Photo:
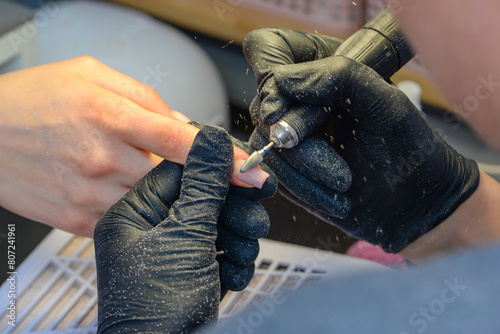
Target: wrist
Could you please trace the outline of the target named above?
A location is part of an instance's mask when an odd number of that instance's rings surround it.
[[[500,206],[497,205],[500,201],[500,184],[495,180],[483,172],[480,172],[480,180],[479,185],[475,192],[452,213],[447,219],[409,245],[400,252],[402,256],[414,262],[418,263],[438,254],[456,250],[484,245],[500,239]]]

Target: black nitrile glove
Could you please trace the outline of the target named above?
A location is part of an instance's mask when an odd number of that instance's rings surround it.
[[[352,200],[352,209],[344,220],[322,215],[326,220],[354,236],[380,246],[387,252],[397,252],[436,226],[452,214],[457,207],[473,194],[479,183],[479,171],[476,163],[463,157],[447,144],[431,127],[424,116],[401,91],[386,81],[370,68],[345,57],[337,56],[309,63],[282,66],[274,69],[274,78],[278,91],[286,98],[302,103],[312,103],[329,106],[338,114],[328,122],[325,136],[350,167],[353,177],[352,185],[346,192]],[[301,164],[302,160],[297,160],[295,164]]]
[[[278,185],[278,181],[275,175],[265,164],[261,164],[262,169],[270,175],[261,188],[247,188],[231,185],[217,225],[218,236],[216,242],[217,251],[224,251],[216,257],[220,267],[221,288],[223,296],[228,290],[237,291],[243,290],[248,285],[254,274],[254,262],[259,252],[258,239],[266,236],[269,230],[269,216],[258,201],[269,198],[275,195]],[[233,143],[247,152],[251,153],[247,144],[231,136]],[[201,130],[206,124],[194,121],[189,123]]]
[[[205,126],[196,137],[184,167],[165,160],[144,177],[119,201],[110,208],[97,223],[94,236],[97,271],[99,318],[99,333],[131,332],[172,333],[190,332],[211,321],[216,320],[221,292],[219,277],[219,268],[216,258],[217,221],[225,215],[237,215],[244,226],[247,221],[246,213],[251,212],[256,216],[249,220],[256,221],[258,217],[268,221],[267,215],[261,206],[245,203],[245,199],[229,205],[243,210],[243,214],[237,211],[232,213],[225,203],[233,170],[233,147],[229,135],[222,129]],[[256,230],[266,229],[257,226]]]
[[[316,60],[331,56],[343,41],[328,36],[316,35],[285,29],[255,29],[245,39],[243,49],[249,63],[252,67],[256,77],[258,86],[258,94],[252,102],[250,109],[251,116],[256,128],[251,137],[249,143],[253,150],[258,150],[269,143],[269,126],[276,122],[286,111],[290,105],[291,101],[279,94],[273,75],[273,70],[281,65],[298,63]],[[351,173],[346,163],[322,137],[322,130],[315,135],[311,136],[292,149],[272,149],[266,156],[264,161],[276,174],[281,185],[303,202],[323,214],[334,217],[345,217],[349,211],[351,206],[350,200],[344,193],[351,183]]]

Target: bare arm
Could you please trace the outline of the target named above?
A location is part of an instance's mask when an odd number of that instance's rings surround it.
[[[403,30],[431,73],[436,84],[455,111],[461,114],[485,142],[495,148],[500,149],[500,114],[498,107],[500,103],[500,43],[497,36],[500,29],[500,21],[497,16],[500,11],[500,2],[495,0],[476,1],[460,0],[386,0]]]
[[[495,180],[483,172],[481,172],[479,186],[475,193],[456,210],[453,214],[432,230],[425,234],[401,251],[400,254],[406,258],[416,263],[422,262],[436,255],[451,251],[474,247],[479,247],[500,240],[500,205],[500,184]]]

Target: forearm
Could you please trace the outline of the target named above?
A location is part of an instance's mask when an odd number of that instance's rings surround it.
[[[453,110],[458,113],[472,126],[485,142],[500,150],[500,113],[496,112],[500,103],[500,68],[497,63],[500,53],[500,45],[497,41],[497,33],[500,28],[500,22],[495,14],[500,10],[500,2],[493,0],[475,2],[467,0],[443,0],[439,1],[427,0],[385,0],[408,39],[425,64],[438,88],[447,100]]]
[[[472,247],[477,247],[494,242],[500,239],[500,200],[500,183],[483,172],[480,172],[480,182],[478,187],[472,196],[468,199],[450,216],[440,224],[405,248],[399,253],[404,257],[415,263],[421,262],[437,254]]]

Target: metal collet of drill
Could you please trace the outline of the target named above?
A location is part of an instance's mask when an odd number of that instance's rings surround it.
[[[263,148],[252,153],[250,156],[244,163],[239,170],[243,173],[253,168],[262,162],[265,154],[267,154],[269,150],[275,146],[282,148],[292,148],[296,146],[299,142],[299,136],[294,128],[285,120],[281,119],[271,126],[270,142],[265,146]],[[305,109],[308,106],[304,106]],[[305,112],[307,110],[302,110]]]

